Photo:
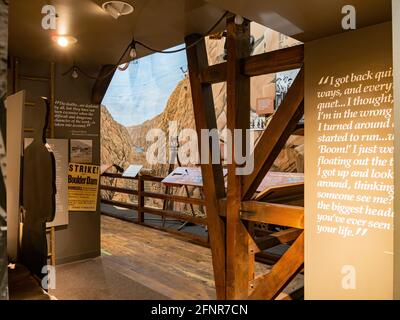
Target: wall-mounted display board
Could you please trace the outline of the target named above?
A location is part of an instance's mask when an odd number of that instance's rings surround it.
[[[386,23],[318,40],[305,45],[305,240],[305,299],[392,299],[394,290],[394,276],[393,257],[394,247],[393,216],[394,183],[393,168],[394,142],[393,107],[392,40],[391,23]]]
[[[68,170],[68,206],[70,211],[96,211],[98,195],[98,189],[100,177],[100,166],[96,165],[69,163]]]
[[[53,221],[46,224],[47,227],[54,227],[59,226],[68,225],[69,220],[68,207],[68,188],[67,184],[68,178],[68,139],[48,139],[46,140],[50,150],[52,151],[55,159],[56,171],[56,194],[55,198],[56,204],[56,211],[55,216]],[[33,140],[32,138],[25,138],[24,144],[25,150]]]
[[[69,135],[74,136],[98,136],[99,132],[100,105],[96,105],[80,103],[58,100],[56,100],[54,107],[54,123],[56,136],[65,136]]]

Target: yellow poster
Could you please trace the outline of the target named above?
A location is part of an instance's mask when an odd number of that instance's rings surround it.
[[[99,172],[99,166],[95,165],[82,164],[70,163],[68,171],[68,203],[69,211],[96,211],[98,194],[98,189],[100,177]]]

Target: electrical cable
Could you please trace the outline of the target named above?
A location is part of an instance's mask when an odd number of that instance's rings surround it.
[[[159,50],[151,47],[141,42],[134,39],[131,42],[127,47],[118,61],[109,72],[102,76],[96,77],[90,75],[84,71],[79,66],[74,65],[61,75],[65,76],[71,72],[71,71],[76,70],[80,71],[83,75],[91,79],[98,80],[107,78],[113,74],[118,69],[119,69],[125,56],[131,49],[135,49],[135,45],[137,44],[155,53],[167,54],[171,54],[176,53],[187,50],[195,46],[203,40],[207,36],[211,34],[214,30],[222,21],[229,13],[229,11],[225,11],[224,13],[212,27],[200,38],[196,41],[189,45],[179,49],[171,50]],[[121,71],[123,71],[127,69],[131,61],[128,61]]]

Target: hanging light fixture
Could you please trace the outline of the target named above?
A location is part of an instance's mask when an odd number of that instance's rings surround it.
[[[137,58],[136,43],[134,38],[133,38],[130,46],[130,50],[129,54],[131,59],[133,60]]]
[[[240,15],[236,15],[234,19],[235,24],[238,25],[242,25],[244,22],[244,18]]]
[[[78,72],[78,68],[75,66],[74,65],[71,75],[73,79],[77,79],[79,76]]]
[[[110,15],[115,19],[117,19],[122,16],[131,14],[134,10],[133,6],[125,2],[119,1],[108,1],[104,3],[103,2],[102,8]]]

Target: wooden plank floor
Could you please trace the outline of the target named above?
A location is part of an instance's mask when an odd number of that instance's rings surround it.
[[[209,249],[185,241],[170,234],[149,228],[115,219],[110,217],[102,216],[102,239],[103,263],[111,267],[116,271],[172,299],[215,299],[215,293],[212,269],[211,254]]]
[[[193,300],[216,299],[214,284],[210,249],[189,242],[182,237],[107,216],[101,216],[101,225],[102,257],[94,259],[65,265],[57,266],[57,288],[49,292],[59,300],[67,299],[172,299]],[[268,271],[270,267],[256,262],[255,269],[257,275]]]

